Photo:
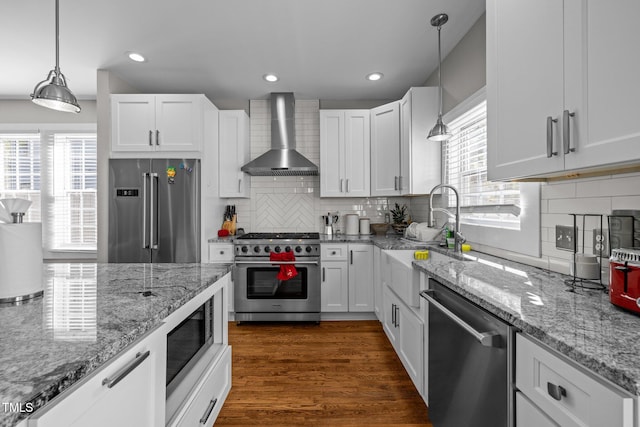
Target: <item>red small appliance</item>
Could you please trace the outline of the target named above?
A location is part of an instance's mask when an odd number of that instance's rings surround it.
[[[609,294],[611,303],[626,309],[640,314],[640,248],[620,248],[618,249],[613,249],[610,257],[609,278]]]

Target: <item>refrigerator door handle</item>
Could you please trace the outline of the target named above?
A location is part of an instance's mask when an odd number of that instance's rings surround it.
[[[157,199],[158,184],[159,182],[158,173],[149,173],[150,177],[151,177],[150,182],[150,243],[151,249],[157,250],[158,248],[157,211],[156,207]],[[156,185],[154,187],[154,180],[156,181]]]
[[[149,245],[147,242],[147,225],[146,221],[147,217],[147,206],[146,202],[147,198],[147,183],[148,173],[142,173],[143,181],[143,204],[142,227],[142,249],[148,249]]]

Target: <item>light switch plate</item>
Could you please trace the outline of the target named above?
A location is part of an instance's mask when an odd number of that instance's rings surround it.
[[[555,237],[556,235],[555,244],[556,248],[563,250],[575,251],[576,246],[575,239],[575,230],[573,226],[566,226],[556,225],[556,230]]]

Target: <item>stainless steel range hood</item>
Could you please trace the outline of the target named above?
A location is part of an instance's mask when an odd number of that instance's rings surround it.
[[[295,102],[293,93],[271,93],[271,149],[245,165],[240,169],[250,175],[259,176],[306,175],[318,175],[318,167],[295,150],[295,112],[294,108]]]

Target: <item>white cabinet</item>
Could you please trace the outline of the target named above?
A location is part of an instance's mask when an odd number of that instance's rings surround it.
[[[396,101],[371,109],[371,196],[391,196],[400,195],[400,179],[401,175],[400,164],[400,103]]]
[[[516,427],[560,427],[557,423],[553,422],[550,418],[534,405],[520,392],[516,392],[515,402],[516,410],[515,414],[516,418]]]
[[[383,308],[382,304],[383,300],[382,296],[383,288],[383,268],[382,263],[386,261],[387,259],[386,255],[383,256],[382,249],[374,245],[373,250],[373,266],[374,300],[374,311],[378,320],[382,322],[383,320]]]
[[[157,94],[153,95],[139,94],[119,94],[111,96],[111,152],[198,152],[202,151],[203,129],[203,112],[205,99],[204,95],[185,95]]]
[[[432,188],[441,183],[441,143],[426,140],[428,135],[438,116],[438,87],[413,87],[405,95],[400,102],[400,137],[401,145],[400,149],[401,156],[400,160],[401,170],[399,181],[400,190],[402,195],[429,194]]]
[[[632,395],[570,361],[544,345],[518,332],[516,336],[516,386],[528,400],[551,420],[562,427],[589,427],[593,426],[628,427],[635,426],[634,414],[636,402]]]
[[[320,115],[320,197],[368,197],[370,193],[370,114],[369,110],[321,110]]]
[[[72,387],[38,412],[29,421],[29,427],[69,427],[130,425],[153,427],[164,424],[165,375],[166,363],[166,335],[162,329],[157,329],[136,343],[87,379]]]
[[[611,169],[640,161],[640,103],[640,86],[636,83],[640,71],[640,56],[628,54],[635,51],[640,35],[637,19],[640,14],[640,3],[634,0],[620,0],[613,9],[604,2],[590,0],[557,2],[552,0],[528,0],[515,3],[489,0],[487,6],[488,179],[502,179],[567,175],[591,168]],[[608,26],[603,22],[615,22],[615,31]],[[540,28],[539,22],[544,22],[544,30]]]
[[[424,336],[424,323],[420,317],[411,309],[395,294],[387,287],[383,290],[384,306],[384,313],[383,328],[388,338],[419,393],[423,395],[423,376],[424,356],[423,352],[424,346],[423,342]]]
[[[373,257],[373,249],[371,244],[346,244],[323,244],[321,252],[322,279],[321,306],[321,312],[374,312],[373,269],[372,265]]]
[[[248,175],[241,171],[241,167],[250,161],[249,124],[249,118],[244,110],[220,110],[219,116],[219,196],[225,198],[240,198],[249,197],[250,179]]]
[[[233,264],[234,260],[234,248],[233,243],[223,242],[208,242],[208,262],[216,264]],[[228,299],[227,303],[229,312],[234,312],[234,288],[232,284],[228,287]]]

